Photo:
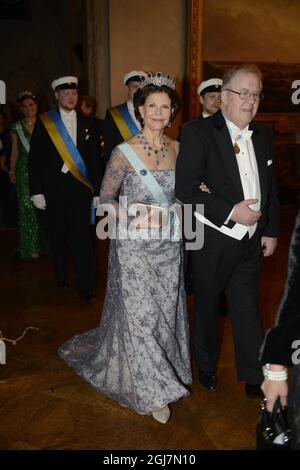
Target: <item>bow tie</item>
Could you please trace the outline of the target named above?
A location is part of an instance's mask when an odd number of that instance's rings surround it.
[[[239,131],[235,131],[233,135],[233,138],[235,142],[236,142],[242,139],[246,141],[250,140],[252,135],[253,131],[246,130],[243,130]]]

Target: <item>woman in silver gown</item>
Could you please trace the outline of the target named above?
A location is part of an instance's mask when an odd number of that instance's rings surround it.
[[[113,232],[116,236],[110,243],[107,289],[100,326],[81,335],[75,336],[59,349],[60,356],[96,389],[127,407],[134,409],[139,414],[151,415],[161,423],[166,423],[170,416],[169,404],[189,394],[185,386],[192,381],[189,353],[188,321],[186,307],[183,275],[181,238],[178,232],[178,216],[174,207],[175,167],[179,144],[164,135],[164,130],[175,118],[179,105],[174,81],[168,76],[164,77],[159,73],[145,79],[134,97],[135,114],[142,124],[142,132],[115,148],[108,163],[100,194],[100,201],[115,217],[117,228]],[[140,202],[145,211],[140,217],[132,217],[126,208]],[[161,208],[164,208],[159,218],[155,217]],[[126,233],[121,235],[122,226]]]

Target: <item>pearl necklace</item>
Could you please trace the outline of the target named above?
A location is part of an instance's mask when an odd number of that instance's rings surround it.
[[[160,165],[159,155],[160,153],[163,160],[166,156],[168,151],[169,145],[170,142],[168,137],[165,135],[162,136],[162,142],[161,147],[160,149],[156,149],[151,146],[150,145],[145,136],[141,131],[137,136],[138,139],[143,148],[146,152],[149,157],[154,157],[156,165]]]

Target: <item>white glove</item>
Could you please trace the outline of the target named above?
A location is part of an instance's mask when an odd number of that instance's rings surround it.
[[[32,195],[31,199],[34,205],[37,209],[44,210],[46,209],[46,202],[45,198],[43,194]]]
[[[100,205],[100,197],[93,197],[93,207],[96,208]]]

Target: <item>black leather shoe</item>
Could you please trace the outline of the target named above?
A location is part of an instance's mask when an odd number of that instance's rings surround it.
[[[66,289],[70,286],[69,285],[67,281],[57,281],[57,285],[59,288]]]
[[[199,377],[200,385],[206,390],[210,392],[212,392],[216,391],[219,387],[219,385],[217,377],[215,373],[210,371],[199,371]]]
[[[83,288],[79,290],[79,298],[82,300],[89,302],[94,301],[96,298],[92,290],[90,289]]]
[[[245,393],[247,398],[252,399],[257,399],[262,400],[264,397],[264,395],[260,387],[261,387],[261,384],[253,384],[245,383]]]

